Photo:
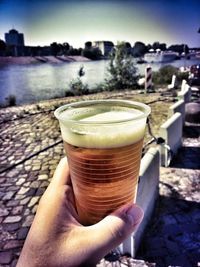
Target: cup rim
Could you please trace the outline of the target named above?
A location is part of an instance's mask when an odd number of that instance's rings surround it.
[[[136,121],[143,118],[147,118],[151,111],[151,108],[147,105],[143,103],[135,101],[119,99],[101,99],[99,100],[88,100],[75,102],[63,105],[59,107],[54,111],[54,116],[60,121],[58,122],[69,123],[79,124],[90,125],[95,125],[112,124],[128,122],[132,121]],[[76,108],[85,106],[86,107],[90,105],[100,104],[103,103],[109,103],[118,104],[116,103],[126,104],[128,108],[129,107],[136,107],[143,111],[143,114],[133,117],[135,118],[122,119],[118,120],[100,121],[89,121],[85,120],[83,121],[72,119],[61,119],[59,115],[64,111],[68,109]]]

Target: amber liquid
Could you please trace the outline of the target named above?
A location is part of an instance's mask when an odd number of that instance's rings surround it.
[[[102,149],[84,148],[73,146],[65,142],[64,143],[65,150],[67,155],[70,169],[70,173],[75,196],[76,206],[80,221],[84,225],[91,225],[96,223],[116,209],[126,203],[135,201],[137,192],[138,177],[140,164],[143,139],[131,145],[117,148]]]

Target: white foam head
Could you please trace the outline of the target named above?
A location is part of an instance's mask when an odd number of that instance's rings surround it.
[[[130,106],[130,103],[135,103],[130,101],[112,100],[105,101],[87,101],[93,103],[91,104],[85,105],[74,108],[72,104],[62,110],[58,110],[54,113],[60,122],[61,132],[64,140],[71,145],[88,148],[109,148],[125,146],[136,142],[142,139],[144,135],[147,115],[142,109],[138,109],[135,104],[135,108]],[[141,105],[147,107],[148,115],[150,112],[150,108],[145,105]],[[125,101],[126,105],[122,105]]]

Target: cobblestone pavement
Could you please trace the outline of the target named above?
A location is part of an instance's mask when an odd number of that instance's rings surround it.
[[[184,126],[183,145],[176,156],[169,168],[161,168],[160,183],[160,192],[153,218],[147,228],[142,243],[138,252],[136,258],[150,261],[156,263],[156,266],[162,267],[171,266],[192,267],[199,266],[200,258],[200,187],[199,183],[200,175],[200,126]]]
[[[34,105],[30,105],[5,109],[0,109],[0,125],[1,129],[0,138],[0,266],[6,267],[11,266],[15,266],[27,234],[35,214],[39,200],[49,183],[55,169],[60,159],[64,154],[58,123],[54,117],[53,112],[57,107],[68,102],[77,101],[77,97],[42,102]],[[96,98],[118,98],[126,96],[126,93],[113,93],[107,95],[105,94],[93,96],[83,96],[84,100]],[[149,99],[156,100],[157,96]],[[127,98],[131,95],[128,91]]]
[[[54,117],[52,112],[58,106],[65,103],[67,99],[60,99],[62,100],[50,101],[34,105],[0,110],[0,125],[1,129],[0,140],[0,266],[5,267],[14,267],[35,214],[39,200],[49,183],[57,164],[62,156],[64,156],[63,147],[60,137],[58,123]],[[191,191],[193,198],[189,200],[185,198],[184,192],[186,192],[184,188],[185,183],[179,185],[180,181],[177,176],[176,184],[179,195],[182,194],[180,200],[180,215],[182,204],[184,208],[187,203],[192,204],[192,213],[196,219],[192,220],[194,226],[198,216],[195,212],[197,208],[197,192],[194,186],[197,176],[194,172],[198,174],[200,172],[189,169],[172,168],[163,169],[161,173],[161,193],[159,204],[159,220],[161,220],[161,215],[165,216],[165,207],[171,209],[176,207],[172,201],[172,206],[169,204],[171,200],[169,187],[162,183],[166,183],[172,186],[170,176],[173,170],[179,174],[179,177],[184,175],[185,179],[182,181],[187,181],[186,188]],[[146,264],[143,260],[135,262],[131,266],[154,266]],[[124,94],[117,93],[107,97],[124,97]],[[76,98],[68,98],[68,102],[76,101]],[[190,235],[182,237],[189,241]],[[165,220],[163,219],[163,226],[171,217]],[[183,187],[183,192],[179,190],[180,185]],[[145,254],[142,260],[148,259]],[[149,97],[149,101],[157,99]],[[182,242],[180,235],[179,237],[179,242]],[[187,216],[191,219],[190,212]],[[150,257],[150,262],[155,259]],[[200,144],[196,141],[196,147]],[[169,177],[167,181],[164,176]],[[197,251],[195,246],[193,252]],[[191,150],[192,155],[195,150]],[[168,206],[164,203],[168,201]],[[91,98],[86,96],[84,99]],[[191,139],[197,140],[197,137]],[[129,97],[130,93],[128,93],[127,98]],[[197,233],[194,237],[198,237]]]

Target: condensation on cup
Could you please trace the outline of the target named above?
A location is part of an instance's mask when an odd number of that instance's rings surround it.
[[[76,206],[80,223],[84,225],[91,225],[96,223],[122,205],[131,202],[135,202],[136,198],[139,172],[143,142],[145,132],[146,120],[150,112],[150,107],[142,103],[125,100],[93,100],[89,101],[84,101],[66,105],[59,107],[55,112],[55,116],[59,121],[65,150],[68,160],[73,189],[74,191]]]

